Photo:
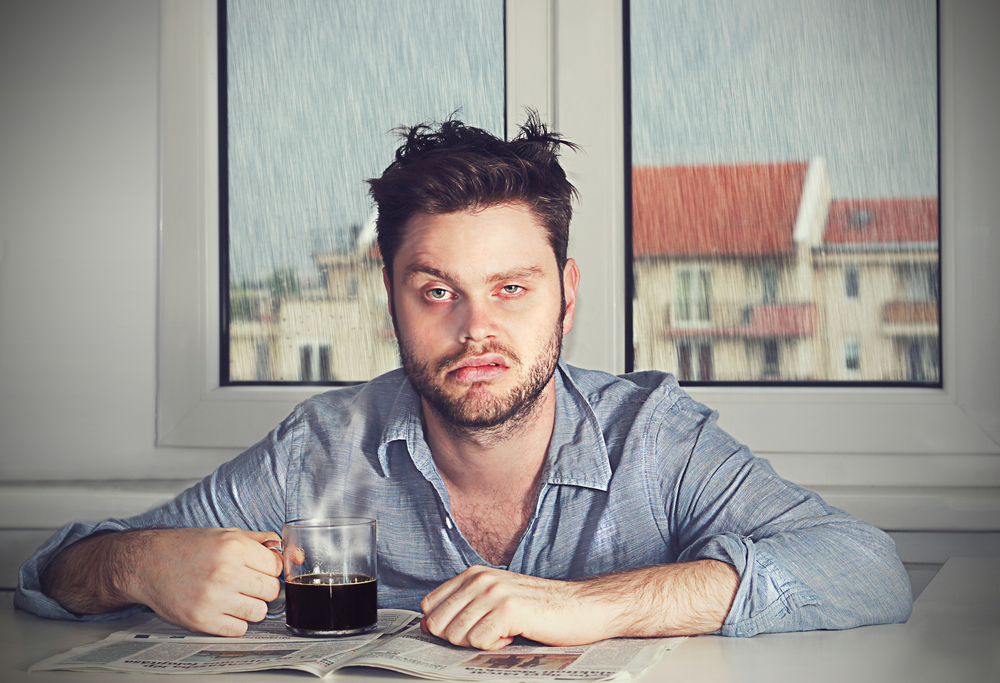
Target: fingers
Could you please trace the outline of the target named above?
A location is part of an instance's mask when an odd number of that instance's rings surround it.
[[[456,645],[479,648],[485,650],[495,650],[507,646],[521,631],[517,628],[516,617],[518,598],[511,582],[516,574],[479,566],[473,567],[443,584],[426,596],[420,605],[425,615],[420,625],[424,631],[443,638]]]
[[[164,618],[196,631],[227,636],[239,636],[246,632],[248,621],[261,621],[267,616],[267,601],[274,600],[280,592],[281,559],[278,554],[264,546],[264,542],[278,540],[277,534],[266,532],[253,532],[235,529],[199,529],[165,530],[157,535],[148,570],[148,599],[145,603]]]
[[[253,541],[243,549],[246,566],[256,571],[272,577],[277,577],[281,575],[283,567],[282,559],[282,555],[271,548],[266,546],[261,542]],[[264,539],[270,541],[275,539]]]

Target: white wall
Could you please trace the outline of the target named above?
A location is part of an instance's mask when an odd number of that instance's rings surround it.
[[[158,213],[158,101],[159,3],[155,0],[20,0],[0,2],[0,254],[0,480],[166,478],[202,475],[229,457],[230,452],[154,448]]]

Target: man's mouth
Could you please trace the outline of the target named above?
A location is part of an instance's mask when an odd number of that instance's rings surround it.
[[[453,365],[448,374],[461,384],[491,381],[503,375],[509,368],[506,359],[498,354],[489,354],[481,356],[465,358]]]

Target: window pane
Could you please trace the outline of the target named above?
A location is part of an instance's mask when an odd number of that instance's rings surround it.
[[[399,365],[381,278],[381,264],[374,246],[373,211],[364,179],[378,175],[391,159],[399,139],[388,131],[398,126],[444,119],[455,111],[466,123],[504,134],[504,0],[229,0],[227,6],[227,81],[228,207],[223,207],[223,223],[228,222],[228,338],[224,333],[224,383],[252,381],[321,382],[362,381]]]
[[[632,0],[629,5],[631,104],[633,320],[633,369],[664,369],[693,381],[709,374],[714,382],[815,382],[940,383],[938,217],[937,25],[935,0],[758,0]],[[699,372],[702,348],[711,348],[710,373]],[[691,341],[692,326],[698,326],[698,346]]]

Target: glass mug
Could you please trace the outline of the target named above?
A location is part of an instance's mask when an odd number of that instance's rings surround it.
[[[293,520],[283,525],[281,546],[271,548],[282,555],[285,581],[285,597],[283,610],[269,612],[268,618],[285,617],[287,628],[297,636],[327,637],[359,634],[375,628],[377,621],[376,519],[341,517]]]

